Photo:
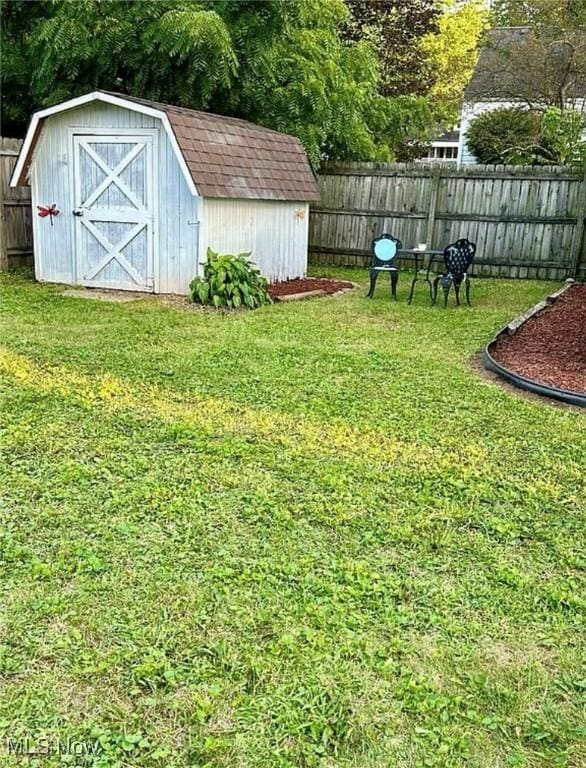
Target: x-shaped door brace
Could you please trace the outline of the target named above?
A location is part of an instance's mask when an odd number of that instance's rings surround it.
[[[113,182],[120,190],[138,210],[145,211],[146,207],[134,194],[123,181],[119,176],[124,170],[140,153],[146,146],[146,142],[139,142],[133,148],[113,169],[109,167],[87,142],[80,142],[80,146],[96,164],[107,175],[104,179],[87,199],[81,204],[86,208],[90,207],[100,196],[107,188]]]
[[[147,277],[140,274],[120,252],[147,226],[147,222],[138,222],[127,234],[127,235],[114,245],[98,230],[90,220],[86,219],[81,219],[83,224],[95,238],[107,251],[103,258],[86,273],[83,280],[92,280],[111,260],[115,259],[119,264],[129,275],[137,285],[144,285],[147,281]]]

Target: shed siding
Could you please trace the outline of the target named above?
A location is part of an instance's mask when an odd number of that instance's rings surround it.
[[[75,246],[71,165],[73,161],[70,143],[70,129],[75,128],[153,128],[158,129],[158,152],[154,155],[157,164],[158,228],[155,232],[155,291],[185,293],[189,282],[197,270],[197,251],[200,198],[194,198],[189,190],[166,134],[157,118],[101,102],[94,102],[47,118],[31,166],[31,187],[33,212],[37,206],[55,202],[62,214],[53,219],[53,227],[48,220],[33,216],[33,229],[35,248],[35,266],[37,278],[44,281],[72,283],[76,281],[74,252]]]
[[[308,230],[309,209],[307,203],[257,200],[203,198],[203,225],[200,240],[200,250],[203,262],[208,247],[217,252],[227,253],[252,252],[251,258],[270,281],[283,280],[305,275],[307,266]]]

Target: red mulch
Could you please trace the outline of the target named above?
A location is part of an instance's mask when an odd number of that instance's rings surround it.
[[[586,393],[586,285],[575,284],[550,306],[531,318],[513,335],[499,339],[495,345],[493,355],[503,365],[527,378],[552,386],[580,393]]]
[[[295,279],[273,283],[268,286],[268,291],[272,298],[279,296],[294,294],[318,290],[323,290],[328,294],[332,294],[341,290],[354,287],[352,282],[323,278],[297,278]]]

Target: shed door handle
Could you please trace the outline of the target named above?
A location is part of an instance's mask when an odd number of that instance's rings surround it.
[[[73,215],[77,217],[82,217],[84,214],[84,210],[81,208],[75,208],[73,211]]]

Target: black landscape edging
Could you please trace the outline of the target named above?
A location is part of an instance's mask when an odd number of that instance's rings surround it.
[[[546,397],[551,398],[580,407],[586,408],[586,394],[581,394],[577,392],[547,385],[525,377],[504,366],[495,359],[491,352],[497,340],[505,336],[509,336],[514,333],[531,318],[553,303],[574,284],[574,280],[568,279],[562,288],[549,296],[526,312],[516,318],[500,330],[485,347],[483,355],[483,362],[484,366],[518,388]]]

